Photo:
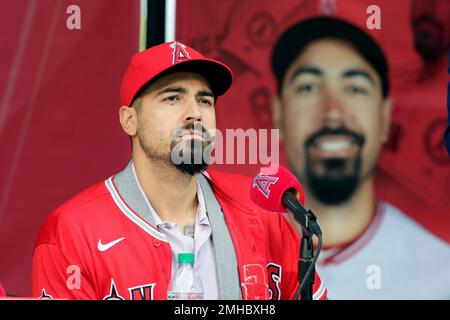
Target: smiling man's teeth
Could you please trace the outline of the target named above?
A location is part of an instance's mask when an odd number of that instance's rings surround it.
[[[339,151],[350,147],[351,146],[351,142],[349,141],[324,141],[319,143],[319,148],[326,151]]]

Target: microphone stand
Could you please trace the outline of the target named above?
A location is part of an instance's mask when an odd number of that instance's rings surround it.
[[[294,215],[295,220],[302,226],[302,235],[300,249],[298,267],[299,288],[301,300],[313,300],[313,287],[315,279],[315,263],[317,259],[314,255],[314,248],[312,238],[314,234],[318,236],[320,244],[321,242],[321,230],[316,220],[317,218],[311,210],[307,210],[301,205],[299,203],[295,194],[288,191],[283,196],[282,200],[285,205]],[[319,244],[318,254],[321,246]],[[296,300],[298,297],[298,291],[297,293]]]
[[[315,276],[314,252],[312,237],[312,233],[303,229],[302,234],[300,250],[300,258],[298,264],[298,273],[300,289],[302,284],[304,284],[300,292],[301,300],[313,300],[313,287]],[[309,274],[309,276],[306,275],[311,266],[312,270]]]

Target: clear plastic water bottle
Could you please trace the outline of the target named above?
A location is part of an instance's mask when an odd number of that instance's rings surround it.
[[[176,272],[173,276],[170,282],[168,289],[168,300],[204,300],[204,292],[201,280],[197,274],[194,268],[195,257],[193,253],[180,253],[178,256],[178,268]]]

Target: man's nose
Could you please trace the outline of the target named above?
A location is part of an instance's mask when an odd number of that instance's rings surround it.
[[[329,125],[333,126],[335,125],[337,126],[342,124],[343,122],[344,113],[342,101],[338,97],[332,90],[327,90],[324,99],[323,111],[322,116],[322,121],[324,125]]]
[[[185,121],[187,122],[198,121],[202,121],[202,115],[200,111],[200,107],[197,102],[196,99],[189,99],[186,106]]]

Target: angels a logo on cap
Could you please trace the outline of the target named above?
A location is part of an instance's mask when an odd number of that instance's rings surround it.
[[[187,51],[186,50],[186,46],[176,41],[175,41],[169,46],[174,49],[173,50],[172,55],[173,55],[173,59],[172,63],[174,64],[190,59],[190,57]]]

